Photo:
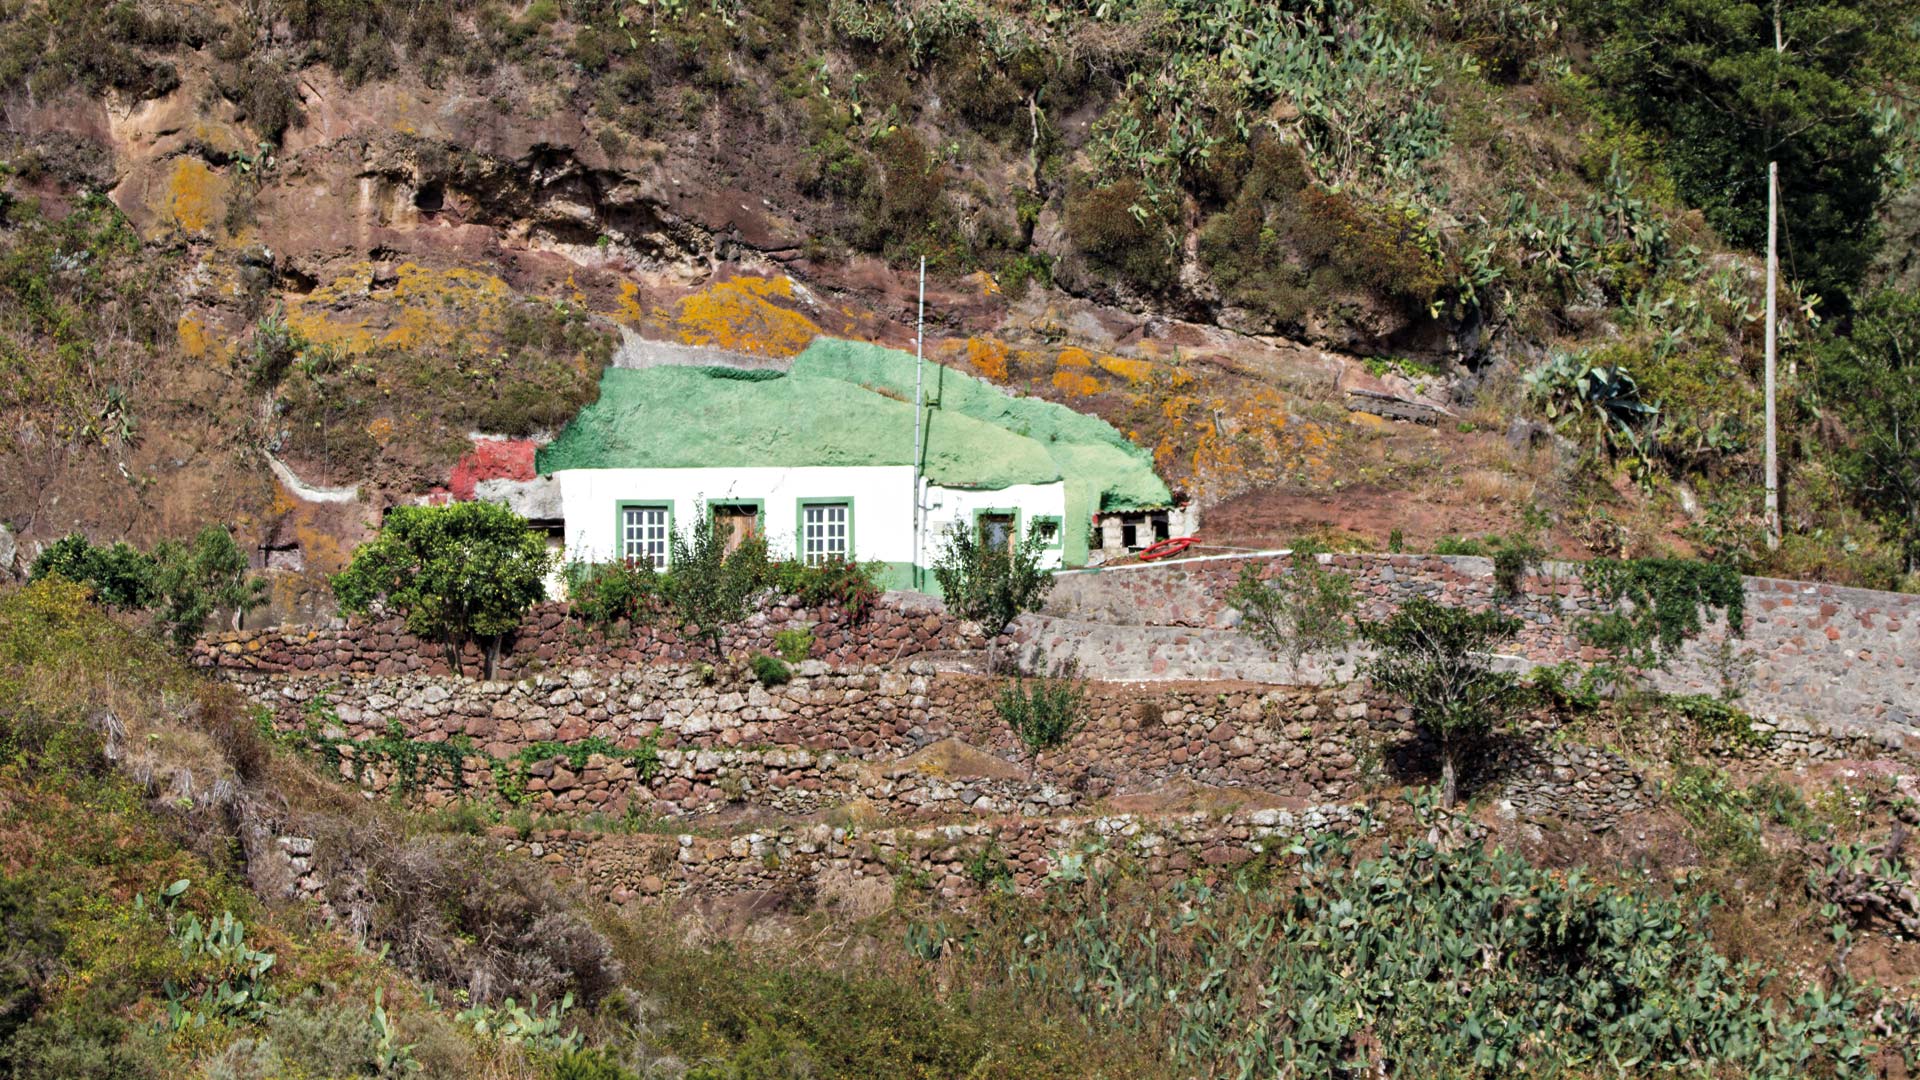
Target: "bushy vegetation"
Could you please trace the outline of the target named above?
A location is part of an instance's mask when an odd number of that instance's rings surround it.
[[[1356,606],[1350,577],[1320,565],[1318,544],[1296,541],[1287,571],[1269,581],[1252,562],[1242,566],[1238,580],[1225,599],[1240,616],[1239,629],[1275,655],[1285,655],[1296,670],[1306,656],[1324,656],[1344,648],[1355,636],[1350,620]]]
[[[1043,652],[1033,662],[1039,673],[1031,678],[1023,671],[1003,680],[994,698],[994,710],[1033,759],[1044,751],[1060,747],[1089,720],[1086,704],[1086,684],[1071,661],[1051,665]]]
[[[1053,575],[1040,567],[1047,541],[1037,530],[1029,530],[1025,539],[1004,546],[988,543],[978,530],[963,523],[949,527],[932,571],[948,610],[963,618],[977,621],[990,636],[1003,633],[1020,613],[1039,610],[1053,585]]]
[[[513,632],[532,605],[545,598],[545,577],[557,560],[542,536],[530,530],[525,519],[500,504],[474,500],[439,506],[399,506],[390,511],[376,539],[356,549],[348,568],[332,578],[331,585],[343,612],[365,614],[378,607],[402,616],[413,634],[442,642],[451,671],[461,671],[460,649],[475,638],[484,643],[483,676],[490,679],[503,637]]]
[[[1176,1068],[1202,1075],[1431,1075],[1452,1077],[1577,1076],[1726,1070],[1750,1077],[1871,1077],[1873,991],[1850,983],[1775,992],[1774,971],[1728,960],[1705,929],[1707,906],[1662,896],[1648,883],[1601,884],[1585,874],[1539,870],[1517,855],[1478,843],[1390,842],[1377,851],[1349,836],[1324,832],[1274,844],[1261,871],[1212,885],[1187,880],[1162,889],[1091,859],[1069,861],[1038,905],[1008,909],[969,947],[983,971],[999,973],[1038,1001],[1070,1003],[1092,1018],[1162,1043]]]
[[[86,586],[100,603],[124,611],[148,611],[155,631],[183,650],[197,639],[216,610],[228,610],[237,629],[247,614],[265,604],[266,582],[248,572],[247,558],[224,527],[209,524],[189,542],[163,541],[144,553],[122,540],[109,545],[94,545],[77,533],[53,542],[37,556],[29,571],[30,581],[53,575]]]
[[[691,524],[670,538],[668,568],[657,572],[648,561],[629,559],[606,563],[570,562],[563,568],[573,614],[587,623],[604,627],[620,623],[633,626],[663,621],[696,629],[717,653],[727,632],[772,597],[791,597],[805,608],[836,608],[856,622],[864,618],[883,591],[879,585],[880,565],[836,557],[810,563],[797,558],[773,559],[764,535],[753,534],[735,546],[702,507]],[[791,662],[803,660],[813,644],[810,631],[788,630],[776,635],[776,648]]]
[[[1515,637],[1523,625],[1518,619],[1498,611],[1473,611],[1444,605],[1417,595],[1384,620],[1361,622],[1360,635],[1376,650],[1364,667],[1375,688],[1408,704],[1416,724],[1436,745],[1441,761],[1440,793],[1443,807],[1450,808],[1457,802],[1457,764],[1459,756],[1499,726],[1521,704],[1517,677],[1496,667],[1495,649]]]

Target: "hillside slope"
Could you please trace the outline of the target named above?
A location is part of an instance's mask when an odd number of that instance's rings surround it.
[[[1800,172],[1837,194],[1816,205],[1789,189],[1797,272],[1784,300],[1788,542],[1775,554],[1759,543],[1759,287],[1745,158],[1714,159],[1738,183],[1721,198],[1685,151],[1714,142],[1647,104],[1680,91],[1630,66],[1639,39],[1732,56],[1742,7],[1708,28],[1590,0],[1561,10],[1526,0],[1402,7],[894,0],[706,0],[694,3],[204,4],[87,5],[25,0],[5,10],[0,89],[5,94],[7,431],[0,445],[0,518],[28,550],[70,530],[146,540],[222,520],[308,574],[334,569],[382,506],[445,486],[472,433],[550,433],[581,407],[622,334],[787,356],[821,333],[904,345],[912,335],[914,261],[927,256],[933,355],[991,379],[1101,414],[1153,455],[1171,485],[1215,512],[1210,539],[1249,545],[1318,532],[1361,546],[1514,530],[1544,520],[1562,553],[1689,550],[1759,561],[1770,571],[1890,586],[1901,572],[1899,517],[1880,529],[1855,504],[1839,455],[1857,436],[1815,391],[1812,313],[1843,314],[1872,283],[1877,212],[1899,232],[1909,185],[1901,111],[1912,46],[1873,6],[1835,35],[1817,36],[1836,9],[1791,4],[1797,61],[1824,80],[1820,105],[1882,118]],[[1657,418],[1620,429],[1606,410],[1576,406],[1579,375],[1594,365],[1628,373]],[[1440,408],[1431,426],[1381,420],[1355,389]],[[357,504],[313,504],[273,479],[268,453],[308,485],[358,491]]]

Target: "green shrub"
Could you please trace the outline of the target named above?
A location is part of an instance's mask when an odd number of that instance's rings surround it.
[[[756,679],[762,684],[769,687],[782,685],[792,680],[792,672],[786,663],[778,657],[762,653],[753,655],[749,661],[749,665]]]
[[[1305,656],[1327,654],[1343,649],[1354,635],[1348,620],[1356,606],[1350,577],[1323,567],[1318,560],[1318,544],[1296,543],[1287,571],[1270,582],[1264,579],[1259,568],[1250,563],[1242,566],[1238,580],[1226,597],[1227,603],[1240,613],[1239,631],[1250,636],[1276,655],[1286,655],[1296,670]]]
[[[1086,188],[1068,199],[1065,224],[1070,237],[1095,267],[1112,273],[1138,290],[1151,296],[1165,293],[1175,285],[1177,268],[1171,225],[1139,181],[1129,178],[1101,187]]]
[[[782,658],[791,663],[799,663],[809,658],[815,639],[811,631],[797,627],[776,632],[773,639],[775,650]]]
[[[932,568],[948,610],[963,618],[977,621],[990,636],[1002,633],[1020,613],[1038,610],[1055,582],[1051,574],[1039,566],[1047,540],[1038,530],[1029,529],[1026,538],[1010,548],[988,544],[973,528],[958,522],[948,529],[943,547]]]
[[[855,622],[863,619],[883,592],[878,582],[882,563],[862,563],[839,556],[834,556],[812,564],[794,558],[773,563],[769,570],[770,582],[781,594],[795,597],[803,606],[817,608],[831,605],[839,607]]]
[[[460,672],[460,648],[471,639],[484,642],[483,677],[491,679],[503,636],[517,629],[527,611],[546,596],[544,578],[555,560],[542,537],[529,529],[526,520],[503,505],[478,501],[436,506],[398,506],[388,514],[376,539],[356,549],[348,567],[329,581],[343,613],[366,614],[377,604],[402,614],[411,633],[442,642],[451,671]]]
[[[1380,1074],[1486,1080],[1522,1075],[1571,1075],[1568,1063],[1627,1063],[1628,1075],[1836,1076],[1862,1080],[1871,1075],[1866,1027],[1872,996],[1852,983],[1787,990],[1774,973],[1727,959],[1705,929],[1706,902],[1689,903],[1655,887],[1602,884],[1587,875],[1534,867],[1516,852],[1417,839],[1383,847],[1322,833],[1277,842],[1269,852],[1286,872],[1224,886],[1130,878],[1115,860],[1078,859],[1032,904],[1005,905],[968,947],[982,977],[1001,971],[1037,1000],[1063,998],[1103,1024],[1156,1036],[1173,1059],[1163,1075],[1348,1076]]]
[[[1377,651],[1365,668],[1376,689],[1408,704],[1416,724],[1436,741],[1441,759],[1441,806],[1451,808],[1457,800],[1456,757],[1498,726],[1521,703],[1515,676],[1492,668],[1494,650],[1520,632],[1521,621],[1497,611],[1473,611],[1441,605],[1423,597],[1413,597],[1385,620],[1361,623],[1360,633]]]
[[[1086,685],[1070,663],[1056,671],[1044,673],[1030,680],[1023,673],[1004,680],[994,699],[995,710],[1029,754],[1035,756],[1061,745],[1089,721],[1085,705]],[[1043,653],[1037,661],[1044,670],[1046,659]]]
[[[1724,614],[1730,634],[1738,635],[1744,627],[1745,584],[1738,572],[1730,567],[1697,559],[1595,559],[1583,567],[1583,580],[1590,591],[1612,610],[1582,618],[1577,628],[1583,642],[1609,651],[1620,661],[1638,668],[1662,667],[1688,641],[1700,634],[1715,611]]]
[[[589,623],[604,626],[623,621],[633,624],[644,622],[653,614],[662,590],[661,577],[646,560],[627,559],[608,563],[588,563],[577,560],[568,563],[563,569],[571,613]]]

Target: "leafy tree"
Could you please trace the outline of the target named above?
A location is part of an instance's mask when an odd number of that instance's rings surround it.
[[[247,559],[226,528],[208,524],[187,544],[169,540],[155,546],[151,554],[154,567],[152,582],[157,626],[179,646],[185,648],[198,636],[213,611],[222,608],[232,612],[235,627],[242,625],[247,614],[266,604],[266,581],[248,573]]]
[[[1731,566],[1694,559],[1595,559],[1583,569],[1584,584],[1612,609],[1581,621],[1577,631],[1586,643],[1609,650],[1624,662],[1638,668],[1663,667],[1685,642],[1700,634],[1715,610],[1725,614],[1730,629],[1737,634],[1744,625],[1745,582]]]
[[[1819,354],[1818,385],[1847,428],[1847,441],[1840,460],[1841,471],[1857,499],[1883,522],[1904,549],[1908,574],[1920,573],[1920,294],[1887,290],[1874,294],[1857,311],[1848,335],[1829,338]]]
[[[1356,607],[1350,577],[1324,568],[1317,559],[1318,545],[1304,542],[1296,545],[1288,572],[1268,582],[1254,564],[1243,564],[1238,580],[1225,599],[1241,615],[1240,630],[1262,644],[1272,655],[1285,655],[1296,669],[1307,655],[1329,654],[1346,646],[1354,637],[1348,619]]]
[[[142,610],[151,603],[153,596],[154,560],[122,540],[109,545],[92,545],[84,535],[74,534],[55,541],[40,553],[30,568],[29,581],[38,580],[51,574],[90,588],[100,603],[123,610]]]
[[[715,527],[713,515],[697,505],[692,527],[670,538],[670,567],[661,584],[663,598],[685,626],[696,627],[718,656],[726,629],[752,613],[757,595],[770,583],[771,573],[766,540],[758,532],[750,534],[730,552],[727,547],[729,534]]]
[[[1877,212],[1888,142],[1875,131],[1871,92],[1878,82],[1912,61],[1905,35],[1910,18],[1898,0],[1782,0],[1774,5],[1738,0],[1588,0],[1576,9],[1592,46],[1597,79],[1631,120],[1664,139],[1664,158],[1681,194],[1727,240],[1756,251],[1766,242],[1767,162],[1781,164],[1783,213],[1791,232],[1789,269],[1833,301],[1845,302],[1845,292],[1858,282],[1880,242]],[[1775,50],[1775,13],[1785,50]]]
[[[100,602],[125,611],[152,611],[155,628],[181,649],[191,645],[214,610],[223,608],[233,612],[236,625],[265,602],[265,583],[248,573],[247,558],[224,527],[209,524],[188,543],[166,539],[144,553],[123,541],[97,547],[78,534],[65,537],[46,548],[32,565],[31,580],[53,574],[89,587]]]
[[[1019,672],[1003,682],[994,700],[995,709],[1034,760],[1044,751],[1059,746],[1087,723],[1085,680],[1078,677],[1077,666],[1070,661],[1050,670],[1043,652],[1036,665],[1042,672],[1030,685],[1025,675]]]
[[[1492,668],[1492,650],[1517,635],[1521,621],[1496,610],[1474,611],[1442,605],[1423,597],[1414,597],[1386,620],[1362,622],[1359,633],[1378,651],[1366,666],[1375,686],[1409,705],[1416,723],[1437,742],[1442,762],[1441,791],[1443,806],[1450,809],[1457,803],[1457,758],[1462,751],[1486,735],[1514,709],[1522,698],[1516,676]]]
[[[542,537],[528,529],[525,519],[504,506],[486,502],[462,502],[441,506],[402,506],[391,510],[377,538],[357,549],[347,569],[330,580],[343,612],[366,613],[377,603],[401,613],[410,632],[443,642],[451,669],[460,671],[459,652],[466,642],[477,639],[485,643],[483,674],[491,679],[502,636],[514,630],[532,605],[546,598],[544,578],[556,560]]]
[[[991,636],[1003,633],[1017,615],[1039,609],[1054,584],[1052,574],[1039,566],[1047,540],[1036,530],[1029,530],[1027,538],[1010,548],[986,542],[975,529],[956,522],[946,532],[945,545],[932,569],[949,611],[979,623]]]

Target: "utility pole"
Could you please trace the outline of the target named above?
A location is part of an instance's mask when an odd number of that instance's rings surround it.
[[[1778,485],[1776,419],[1776,359],[1777,337],[1776,295],[1777,287],[1777,210],[1778,174],[1777,162],[1769,162],[1769,217],[1765,317],[1765,513],[1768,547],[1775,550],[1780,543],[1781,531]]]
[[[924,403],[924,324],[926,259],[923,255],[920,260],[916,340],[916,379],[914,405],[913,496],[914,504],[913,533],[913,561],[912,578],[916,586],[924,585],[922,570],[922,536],[924,524],[924,502],[922,490]]]
[[[1768,549],[1777,549],[1781,539],[1781,521],[1778,485],[1776,411],[1777,297],[1778,252],[1777,247],[1778,220],[1778,162],[1774,159],[1768,166],[1769,201],[1765,319],[1765,517]],[[1774,29],[1777,53],[1784,51],[1778,0],[1774,2]]]

